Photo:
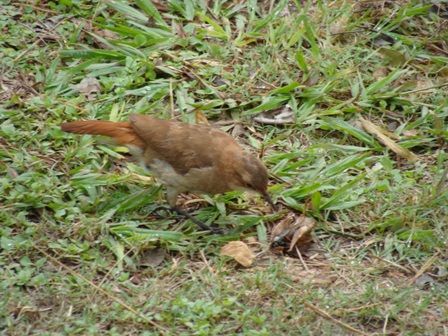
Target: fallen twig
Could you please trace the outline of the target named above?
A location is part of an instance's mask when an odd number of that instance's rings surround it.
[[[303,301],[305,302],[303,302],[305,306],[319,315],[329,320],[330,320],[341,327],[354,333],[361,335],[369,335],[362,331],[353,327],[348,324],[337,319],[332,316],[327,312],[318,307],[313,305],[313,304]]]

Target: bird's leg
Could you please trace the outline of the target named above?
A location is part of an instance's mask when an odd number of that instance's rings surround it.
[[[167,217],[166,215],[162,214],[160,214],[160,211],[172,212],[173,211],[171,207],[164,205],[160,205],[158,206],[152,210],[151,209],[151,214],[155,214],[153,215],[158,219],[162,219]]]
[[[188,218],[190,220],[198,226],[203,230],[209,231],[216,234],[222,234],[225,232],[220,228],[206,225],[206,224],[195,218],[190,214],[186,211],[176,206],[170,208],[175,212],[181,216]]]
[[[264,199],[271,207],[274,212],[275,212],[279,209],[277,207],[273,202],[270,196],[267,192],[263,192],[265,193],[262,193],[262,195]]]
[[[177,190],[168,186],[167,189],[167,200],[170,206],[169,210],[176,212],[179,215],[185,217],[189,219],[203,230],[211,232],[217,234],[222,234],[225,232],[221,229],[216,227],[209,226],[195,218],[190,214],[186,211],[177,206],[176,205],[177,197],[179,193]],[[161,209],[167,209],[167,207],[159,206],[154,211]]]

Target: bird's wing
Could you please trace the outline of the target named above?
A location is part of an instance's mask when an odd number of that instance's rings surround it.
[[[229,152],[237,150],[239,154],[241,149],[234,139],[225,133],[217,129],[204,125],[192,125],[171,121],[156,119],[149,116],[141,115],[132,115],[129,119],[134,130],[137,134],[157,156],[172,166],[176,172],[183,175],[187,173],[193,168],[208,168],[222,163],[223,157],[228,157]]]

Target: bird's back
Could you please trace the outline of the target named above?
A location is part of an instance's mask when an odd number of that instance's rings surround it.
[[[232,137],[221,131],[207,125],[189,124],[173,121],[156,119],[145,115],[133,115],[130,117],[131,125],[136,133],[156,156],[170,164],[178,174],[185,174],[193,168],[197,168],[201,169],[223,164],[230,155],[242,155],[242,149]]]

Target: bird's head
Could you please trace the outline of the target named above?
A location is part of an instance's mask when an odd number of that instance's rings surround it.
[[[238,170],[239,182],[242,188],[254,191],[260,193],[263,197],[267,203],[269,203],[273,210],[275,211],[276,207],[267,191],[268,181],[268,174],[267,170],[261,161],[257,157],[250,155],[246,155],[238,162],[241,162],[241,165]]]

